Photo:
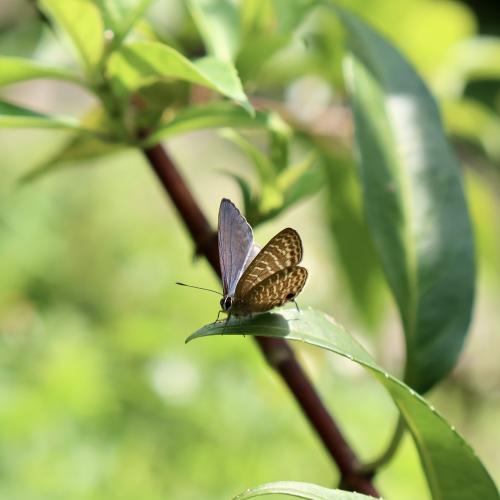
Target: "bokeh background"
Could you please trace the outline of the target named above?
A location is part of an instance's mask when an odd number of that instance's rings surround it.
[[[288,479],[334,486],[339,476],[279,379],[266,365],[251,339],[231,338],[202,339],[185,346],[184,339],[194,330],[216,318],[218,297],[174,286],[176,280],[219,289],[218,283],[204,260],[195,260],[188,236],[141,154],[130,150],[94,161],[74,162],[28,185],[19,185],[21,175],[49,159],[68,139],[67,133],[26,130],[0,131],[0,499],[223,499],[260,483]],[[390,38],[413,61],[441,101],[448,127],[461,161],[476,234],[479,274],[474,321],[459,366],[430,396],[431,401],[470,442],[495,479],[500,481],[500,382],[498,305],[500,294],[500,117],[500,68],[500,13],[486,8],[486,2],[376,0],[365,13],[362,1],[347,2]],[[403,345],[394,306],[382,284],[373,287],[374,314],[361,318],[346,287],[329,231],[328,198],[323,191],[255,231],[260,244],[289,224],[302,234],[310,277],[299,304],[325,309],[354,333],[380,363],[398,375]],[[336,356],[298,345],[297,353],[349,438],[365,460],[373,458],[387,442],[398,416],[388,396],[361,368]],[[248,172],[250,168],[242,153],[215,130],[181,136],[166,143],[214,226],[221,197],[229,197],[241,205],[238,189],[222,171]],[[272,75],[261,72],[258,83],[261,96],[278,100],[299,118],[349,135],[351,131],[338,114],[342,97],[323,75],[304,76],[293,53],[278,56]],[[0,5],[0,54],[30,57],[68,66],[76,64],[70,50],[47,29],[30,1],[3,0]],[[39,110],[83,115],[93,100],[72,85],[41,80],[2,89],[1,96]],[[393,463],[378,474],[377,484],[388,498],[422,499],[429,496],[411,440],[407,438]],[[191,49],[199,42],[182,1],[157,0],[148,11],[148,19],[164,37]],[[474,71],[475,64],[482,59],[491,71]]]

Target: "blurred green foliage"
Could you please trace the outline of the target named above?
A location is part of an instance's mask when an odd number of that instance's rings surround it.
[[[334,486],[338,476],[302,417],[249,340],[203,341],[184,346],[187,334],[216,317],[217,299],[173,286],[176,279],[217,288],[218,284],[204,261],[193,263],[191,243],[140,155],[129,150],[96,160],[98,154],[125,148],[115,143],[76,139],[70,132],[1,131],[2,168],[0,172],[0,315],[0,497],[12,499],[71,498],[226,499],[252,485],[286,479]],[[366,10],[366,1],[343,1],[391,39],[416,65],[440,100],[447,124],[466,168],[465,180],[477,239],[480,275],[478,304],[471,339],[462,364],[431,398],[473,445],[495,478],[500,478],[500,459],[493,438],[500,413],[497,323],[495,319],[499,289],[498,152],[494,137],[500,128],[498,72],[494,71],[499,41],[478,36],[474,13],[461,2],[376,0]],[[340,62],[342,34],[315,13],[293,38],[288,34],[303,21],[304,11],[277,0],[273,5],[280,23],[275,29],[270,1],[242,1],[241,30],[250,42],[238,52],[231,37],[229,52],[220,51],[227,41],[207,38],[214,30],[195,30],[196,2],[190,3],[191,14],[181,2],[137,2],[137,17],[147,8],[140,30],[154,40],[167,41],[187,54],[198,54],[203,41],[212,53],[234,61],[247,88],[266,99],[284,100],[287,108],[324,133],[325,108],[342,100],[344,91],[338,64],[324,65],[325,58]],[[277,229],[291,223],[303,234],[311,280],[300,302],[332,312],[352,329],[368,334],[363,339],[386,367],[399,366],[398,329],[378,267],[370,265],[362,285],[356,287],[358,269],[342,272],[350,256],[343,239],[372,259],[365,232],[345,229],[360,226],[360,189],[343,189],[348,218],[336,222],[334,206],[322,195],[303,202],[256,232],[261,244]],[[220,197],[236,194],[234,184],[219,171],[228,171],[246,184],[248,216],[255,222],[267,221],[300,199],[290,189],[291,204],[279,197],[284,175],[265,177],[263,158],[279,168],[290,166],[299,172],[307,137],[288,149],[286,130],[275,125],[272,135],[231,136],[202,131],[173,140],[167,133],[178,123],[166,122],[156,130],[164,138],[213,221]],[[320,352],[300,347],[299,352],[318,387],[364,459],[371,459],[389,439],[396,413],[383,390],[351,366]],[[0,8],[0,54],[33,59],[74,70],[74,63],[29,2],[4,2]],[[88,111],[89,97],[64,85],[39,81],[3,90],[2,96],[44,112],[82,115]],[[429,494],[413,446],[408,438],[395,460],[377,477],[377,485],[390,498],[420,499]],[[326,177],[332,198],[339,183],[351,184],[353,158],[348,153]],[[80,166],[20,187],[16,180],[33,169],[57,164]],[[115,23],[124,37],[130,20],[110,9],[105,23]],[[107,47],[89,45],[81,36],[87,63]],[[88,126],[101,132],[107,129],[98,111],[88,117]],[[334,239],[310,221],[329,208],[319,221],[325,227],[330,216]],[[163,93],[150,89],[141,96],[154,109]],[[163,105],[180,106],[186,101],[186,89],[175,86],[174,101]],[[320,99],[317,110],[305,107],[301,92]],[[320,98],[325,81],[334,89],[322,102]],[[226,95],[238,98],[239,89],[231,83]],[[260,152],[262,141],[270,147],[270,160]],[[314,192],[319,179],[313,175],[310,192]],[[160,116],[154,112],[148,117],[153,124]],[[92,6],[79,15],[93,16]],[[312,72],[318,80],[303,78]],[[265,186],[264,195],[255,186]]]

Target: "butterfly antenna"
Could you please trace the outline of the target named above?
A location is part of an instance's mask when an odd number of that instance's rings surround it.
[[[186,284],[182,282],[176,282],[177,285],[193,288],[197,289],[211,292],[223,296],[223,294],[217,291],[210,289],[196,286],[188,284]]]

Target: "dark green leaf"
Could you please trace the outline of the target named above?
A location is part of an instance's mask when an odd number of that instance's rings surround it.
[[[360,169],[367,220],[385,273],[399,308],[405,332],[407,348],[406,381],[420,392],[426,391],[451,370],[460,354],[470,321],[473,300],[475,271],[472,233],[457,162],[444,134],[436,103],[420,77],[396,49],[355,16],[336,8],[348,33],[352,54],[346,69],[347,82],[353,101],[357,144],[360,154]]]
[[[354,492],[350,492],[341,490],[330,489],[313,484],[293,481],[282,481],[278,482],[265,484],[249,489],[235,497],[234,500],[244,500],[260,496],[274,494],[282,494],[310,500],[367,500],[374,499],[374,497]]]
[[[230,172],[224,172],[224,174],[235,180],[239,187],[242,194],[244,205],[244,212],[246,215],[248,221],[252,222],[252,216],[251,214],[254,208],[253,203],[252,193],[250,185],[243,177],[237,174]]]
[[[362,196],[357,176],[356,166],[350,154],[336,146],[323,154],[325,184],[327,188],[327,205],[326,209],[333,243],[336,251],[339,271],[344,279],[359,315],[368,326],[372,327],[381,319],[386,286],[377,255],[364,217],[361,200]]]
[[[205,326],[191,335],[185,342],[201,337],[219,335],[243,335],[275,337],[301,341],[339,354],[365,367],[388,391],[400,411],[413,438],[421,459],[433,498],[444,500],[468,500],[478,498],[492,500],[500,499],[496,486],[483,465],[466,442],[436,411],[429,403],[413,390],[402,382],[389,374],[376,364],[368,353],[339,325],[330,317],[320,312],[311,310],[298,312],[294,309],[289,309],[274,313],[268,313],[257,315],[252,318],[246,317],[232,319],[227,323],[223,321]]]

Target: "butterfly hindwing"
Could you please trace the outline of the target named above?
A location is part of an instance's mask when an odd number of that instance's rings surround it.
[[[290,228],[286,228],[273,237],[251,262],[241,276],[237,285],[235,293],[236,298],[243,298],[257,285],[273,275],[284,269],[296,266],[301,261],[303,251],[300,237],[294,229]]]
[[[248,295],[241,298],[241,309],[251,312],[264,312],[283,305],[287,302],[293,300],[300,292],[305,284],[308,274],[306,268],[295,266],[283,269],[268,277],[252,288]]]
[[[219,257],[220,261],[224,295],[234,295],[236,286],[245,268],[248,264],[249,258],[253,248],[253,235],[251,227],[233,203],[227,199],[222,199],[219,211],[218,232]]]

